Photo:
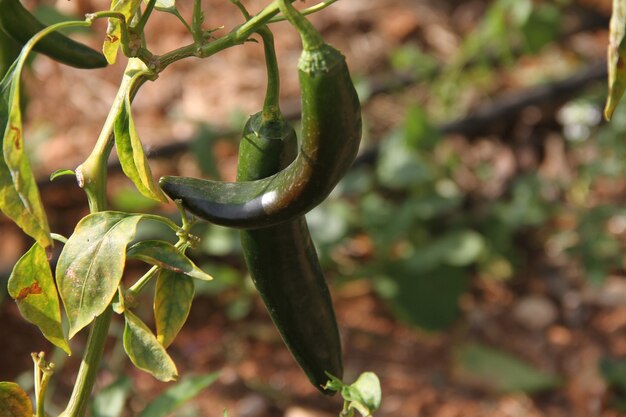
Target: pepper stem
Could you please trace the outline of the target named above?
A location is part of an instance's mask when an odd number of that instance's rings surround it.
[[[302,41],[304,50],[309,51],[317,49],[324,45],[325,43],[321,35],[309,21],[299,12],[292,6],[290,0],[278,0],[278,5],[281,12],[300,34]]]
[[[262,38],[264,46],[265,57],[267,72],[267,80],[268,80],[265,98],[262,112],[264,120],[274,120],[283,118],[279,106],[280,84],[280,79],[278,65],[275,51],[273,34],[267,26],[262,26],[257,32]]]

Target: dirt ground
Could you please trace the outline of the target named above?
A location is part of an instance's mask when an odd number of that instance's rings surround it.
[[[489,417],[610,417],[622,415],[610,405],[614,395],[600,375],[598,363],[603,356],[622,357],[626,354],[626,277],[615,274],[602,287],[590,288],[582,283],[575,265],[558,265],[540,254],[510,281],[475,280],[461,301],[462,317],[446,332],[430,333],[398,323],[389,307],[364,280],[332,288],[344,349],[346,381],[366,370],[376,371],[382,382],[384,404],[376,416]],[[194,303],[187,325],[169,350],[181,374],[220,371],[220,378],[187,407],[190,416],[195,408],[201,416],[221,416],[225,408],[233,417],[320,417],[336,415],[341,408],[341,399],[322,397],[310,385],[287,351],[258,299],[246,319],[230,320],[225,313],[226,301],[201,295]],[[251,115],[261,106],[265,81],[262,49],[250,42],[204,61],[194,59],[172,65],[156,82],[144,86],[132,107],[141,137],[150,148],[190,140],[202,122],[227,128],[234,112]],[[389,50],[416,39],[429,52],[444,60],[452,58],[462,38],[486,9],[487,1],[342,0],[311,18],[329,41],[344,52],[355,75],[374,79],[390,72]],[[76,167],[90,151],[116,90],[124,59],[106,70],[78,71],[42,58],[36,60],[25,84],[33,94],[29,101],[27,129],[35,167],[42,178],[57,169]],[[539,394],[502,394],[456,367],[456,346],[473,340],[512,353],[541,369],[562,376],[561,387]],[[23,321],[12,301],[0,303],[0,333],[5,339],[0,350],[0,380],[29,380],[30,352],[50,349],[36,329]],[[417,86],[378,96],[364,106],[370,144],[383,132],[403,121],[406,104],[425,92]],[[83,196],[75,185],[66,182],[43,191],[53,230],[69,236],[77,220],[88,212]],[[298,39],[286,23],[274,25],[282,79],[283,104],[288,109],[298,102],[298,81],[295,66],[300,52]],[[161,14],[149,26],[149,40],[154,40],[157,53],[190,42],[189,36],[173,17]],[[148,400],[168,386],[126,364],[126,373],[134,378],[133,393],[125,416],[137,415]],[[29,245],[17,228],[5,220],[1,221],[0,269],[7,270]],[[591,62],[605,56],[606,30],[599,29],[578,34],[575,40],[564,41],[564,49],[573,48]],[[206,0],[206,27],[224,27],[217,36],[242,20],[226,0]],[[96,387],[106,386],[124,359],[119,344],[121,321],[112,327],[107,358]],[[189,157],[182,155],[153,161],[154,176],[177,172],[188,176],[200,173]],[[79,357],[71,357],[56,377],[54,399],[60,402],[69,392]],[[106,0],[58,1],[56,5],[65,12],[79,14],[106,7]],[[216,150],[220,154],[219,170],[225,178],[234,178],[237,148],[227,144]],[[507,91],[523,88],[522,74],[503,74],[498,84]],[[577,1],[602,16],[610,14],[610,1]],[[190,15],[191,1],[178,2],[182,14]],[[253,12],[266,3],[262,0],[245,2]],[[86,340],[80,334],[72,350],[79,353]],[[112,189],[126,185],[120,175],[112,180]],[[97,48],[98,37],[78,36]],[[486,146],[479,139],[466,146],[475,150]],[[490,97],[473,96],[476,106]],[[94,32],[103,34],[104,26],[99,21]],[[449,121],[464,115],[445,115]]]

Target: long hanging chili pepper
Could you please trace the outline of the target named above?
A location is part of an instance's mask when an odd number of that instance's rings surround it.
[[[268,226],[292,219],[307,212],[325,199],[350,167],[357,153],[361,136],[361,118],[360,105],[343,54],[325,43],[320,35],[305,18],[283,1],[280,10],[299,31],[304,46],[299,65],[299,71],[302,101],[302,143],[297,157],[288,167],[269,177],[258,180],[234,183],[229,183],[182,177],[162,177],[160,183],[165,193],[173,199],[180,199],[188,210],[199,217],[219,225],[248,229]]]
[[[13,63],[18,57],[22,47],[22,45],[18,44],[14,39],[7,34],[0,28],[0,80],[2,79]]]
[[[34,50],[44,54],[57,61],[78,68],[89,69],[105,67],[107,62],[103,54],[81,43],[75,41],[59,33],[55,32],[44,38],[34,46]],[[23,45],[38,32],[47,27],[38,20],[26,9],[22,6],[19,0],[0,0],[0,28],[16,41]]]
[[[341,378],[343,371],[340,339],[331,298],[304,216],[300,216],[293,220],[265,228],[241,231],[240,235],[243,252],[251,277],[265,304],[266,308],[289,350],[315,387],[325,394],[331,395],[335,392],[322,389],[328,379],[324,371]],[[267,177],[279,171],[292,162],[297,153],[297,140],[295,131],[283,117],[278,106],[279,86],[279,76],[273,44],[273,37],[267,26],[258,31],[263,39],[268,75],[268,85],[263,111],[252,116],[246,125],[243,138],[240,144],[237,177],[237,181],[250,181]]]

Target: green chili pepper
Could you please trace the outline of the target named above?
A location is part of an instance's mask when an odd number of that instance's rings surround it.
[[[22,46],[20,45],[0,28],[0,80],[2,79],[13,63],[19,55]]]
[[[252,279],[262,298],[273,321],[290,351],[313,385],[323,393],[331,395],[335,392],[322,389],[328,380],[324,372],[341,377],[343,371],[340,339],[331,299],[304,216],[300,216],[293,220],[265,228],[241,231],[240,235],[243,252]],[[259,32],[263,38],[268,68],[268,90],[263,111],[252,116],[246,125],[240,145],[237,176],[237,181],[253,181],[273,175],[292,162],[297,153],[297,139],[295,131],[283,117],[278,107],[279,82],[271,32],[265,27]]]
[[[103,54],[81,43],[75,41],[61,34],[56,32],[47,36],[35,45],[34,50],[44,54],[57,61],[78,68],[88,69],[105,67],[107,62]],[[23,45],[38,32],[46,26],[38,20],[27,10],[21,4],[19,0],[0,0],[0,28],[19,43]]]
[[[301,34],[304,50],[300,59],[299,70],[302,99],[302,141],[300,150],[294,162],[276,174],[263,179],[236,183],[229,183],[182,177],[163,177],[160,182],[165,193],[174,199],[180,199],[188,210],[199,217],[219,225],[249,229],[267,226],[290,220],[307,212],[325,199],[350,167],[357,153],[361,136],[361,120],[360,105],[344,58],[340,52],[324,43],[320,35],[305,18],[284,2],[280,8]]]

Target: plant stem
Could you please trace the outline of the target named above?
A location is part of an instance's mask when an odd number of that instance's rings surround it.
[[[305,15],[305,16],[311,14],[315,13],[324,9],[339,0],[325,0],[315,5],[300,11],[300,14]],[[284,16],[277,16],[270,19],[267,23],[274,23],[284,21],[288,19]]]
[[[125,75],[119,88],[118,93],[112,105],[102,130],[91,153],[87,158],[76,170],[76,174],[79,184],[86,192],[91,214],[106,209],[106,191],[107,169],[107,161],[114,144],[114,124],[120,109],[124,104],[125,98],[128,93],[131,101],[142,84],[150,79],[148,74],[137,76],[132,76],[127,73],[137,65],[137,60],[129,60]]]
[[[265,58],[268,82],[266,92],[263,108],[263,118],[266,120],[275,120],[282,117],[279,106],[280,86],[280,79],[278,66],[274,44],[273,34],[267,26],[263,26],[258,31],[263,40]]]
[[[127,93],[132,99],[141,85],[149,79],[149,74],[137,76],[125,74],[117,95],[105,122],[102,130],[93,150],[83,164],[76,169],[76,173],[79,183],[85,190],[88,200],[90,212],[94,213],[106,210],[107,206],[106,195],[107,161],[114,143],[114,123],[120,107],[124,102]],[[67,417],[83,417],[88,404],[104,349],[104,344],[112,317],[112,309],[110,305],[100,316],[96,317],[91,326],[87,344],[70,400],[65,410],[60,416]],[[127,66],[127,71],[132,70],[138,63],[134,60],[130,60]]]
[[[99,366],[102,357],[104,344],[112,317],[112,308],[109,306],[102,314],[95,319],[91,327],[86,349],[74,386],[72,394],[65,410],[59,417],[80,417],[84,416],[91,394]]]

